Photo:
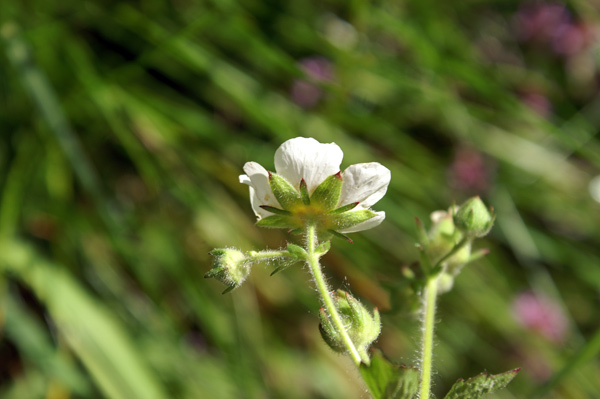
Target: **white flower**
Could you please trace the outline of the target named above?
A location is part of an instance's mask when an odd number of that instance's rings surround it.
[[[385,217],[385,212],[374,212],[369,209],[386,193],[391,175],[388,169],[376,162],[351,165],[340,175],[340,166],[344,153],[335,143],[323,144],[312,138],[299,137],[284,142],[275,153],[275,176],[256,162],[247,162],[244,167],[246,174],[240,176],[240,182],[249,185],[251,205],[261,225],[265,227],[293,228],[304,228],[307,222],[318,223],[320,230],[331,230],[338,233],[348,233],[369,229],[380,224]]]

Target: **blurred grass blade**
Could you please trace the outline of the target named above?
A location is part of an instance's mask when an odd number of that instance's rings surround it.
[[[5,317],[4,329],[7,335],[13,340],[29,362],[35,363],[48,379],[56,379],[67,386],[77,395],[88,396],[91,392],[91,386],[80,370],[75,367],[63,353],[57,351],[52,344],[45,328],[22,303],[13,299],[11,295],[2,295],[0,308]]]
[[[72,164],[74,170],[85,187],[96,199],[102,197],[98,178],[89,161],[84,154],[83,148],[68,122],[59,104],[59,100],[47,79],[33,61],[27,44],[21,35],[18,26],[13,23],[5,23],[0,30],[0,36],[5,40],[7,57],[20,75],[26,89],[59,142],[65,154]]]
[[[37,255],[33,249],[19,241],[4,240],[0,245],[0,268],[21,280],[32,290],[46,307],[62,336],[88,370],[106,397],[113,399],[160,399],[168,397],[136,351],[134,343],[118,320],[83,290],[80,285],[56,265],[49,262]]]
[[[587,363],[593,359],[597,359],[600,352],[600,329],[598,329],[593,337],[584,345],[580,349],[563,368],[556,373],[552,378],[531,395],[531,398],[540,398],[545,397],[566,378]]]

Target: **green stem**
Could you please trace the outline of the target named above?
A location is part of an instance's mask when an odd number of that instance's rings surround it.
[[[430,397],[432,368],[433,346],[434,333],[435,313],[437,295],[438,277],[430,277],[427,282],[424,292],[423,307],[423,338],[421,352],[421,372],[420,399],[429,399]]]
[[[348,334],[341,318],[331,296],[319,263],[319,257],[315,250],[317,242],[316,228],[313,224],[309,224],[307,228],[307,248],[308,258],[307,262],[310,268],[313,277],[325,308],[331,319],[337,331],[339,332],[346,347],[355,364],[360,367],[362,360],[360,355]]]
[[[248,254],[252,259],[259,260],[267,259],[272,258],[286,257],[290,257],[290,253],[287,251],[250,251]]]
[[[434,271],[441,267],[442,264],[447,260],[454,255],[470,242],[470,240],[466,237],[453,247],[451,251],[450,251],[439,260],[436,263],[433,269]]]

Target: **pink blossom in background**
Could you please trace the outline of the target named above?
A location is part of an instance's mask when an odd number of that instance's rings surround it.
[[[561,31],[557,32],[556,36],[552,44],[552,48],[556,53],[567,56],[573,55],[581,52],[587,48],[592,43],[596,40],[595,35],[594,28],[582,23],[577,24],[572,24],[562,27]]]
[[[291,98],[295,103],[304,108],[310,108],[315,106],[323,96],[323,92],[321,88],[313,82],[324,81],[322,82],[332,81],[334,77],[334,73],[333,64],[326,58],[318,56],[301,59],[298,66],[303,70],[306,75],[307,79],[298,79],[294,81],[291,91]]]
[[[489,171],[482,154],[470,148],[462,147],[457,150],[454,160],[449,171],[449,176],[450,184],[456,189],[468,193],[475,193],[479,194],[485,192],[489,188],[491,177]]]
[[[549,298],[537,295],[529,291],[520,294],[513,300],[512,309],[513,316],[518,323],[525,328],[539,333],[548,339],[556,343],[562,342],[566,337],[568,330],[568,321],[561,308]]]
[[[521,101],[538,114],[543,117],[546,118],[550,116],[552,112],[552,105],[548,98],[542,94],[532,91],[528,92],[520,94]]]

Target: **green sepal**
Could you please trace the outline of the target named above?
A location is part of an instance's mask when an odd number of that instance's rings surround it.
[[[216,256],[224,255],[227,251],[227,249],[223,249],[219,248],[218,249],[214,249],[209,252],[209,255]]]
[[[310,205],[310,194],[309,194],[307,185],[305,180],[302,178],[299,186],[301,198],[305,206],[306,205]]]
[[[292,221],[290,217],[282,215],[273,215],[261,219],[255,224],[260,227],[271,228],[281,228],[292,229],[297,227]]]
[[[281,262],[270,274],[270,276],[272,276],[292,266],[293,265],[299,261],[296,259],[289,259]]]
[[[353,227],[370,219],[378,215],[370,210],[359,210],[357,211],[352,211],[337,215],[330,215],[330,221],[333,226],[331,229],[337,231],[347,229]]]
[[[316,249],[316,252],[319,257],[322,256],[328,252],[331,246],[331,242],[329,241],[324,241],[326,242],[322,242]]]
[[[433,266],[426,250],[419,244],[415,245],[419,251],[419,262],[423,272],[426,276],[429,276],[432,272]]]
[[[274,207],[265,205],[260,205],[259,207],[265,210],[274,214],[284,215],[288,216],[291,215],[291,212]]]
[[[482,258],[488,255],[490,251],[489,249],[481,249],[471,254],[467,261],[467,263],[469,263]]]
[[[222,295],[226,294],[233,290],[234,289],[238,287],[236,286],[230,286],[226,288],[222,293]]]
[[[330,348],[336,352],[341,353],[345,353],[347,350],[339,333],[329,318],[327,314],[323,308],[320,308],[319,313],[320,324],[319,325],[319,330],[322,337],[325,342]]]
[[[305,249],[300,246],[293,244],[288,243],[287,245],[287,249],[291,256],[299,260],[304,260],[308,259],[308,254]]]
[[[328,230],[326,231],[336,237],[343,239],[351,243],[354,241],[347,236],[334,230]]]
[[[297,190],[285,179],[280,176],[275,174],[269,173],[269,180],[270,186],[274,195],[279,203],[283,209],[288,210],[293,208],[303,203]]]
[[[419,386],[419,371],[415,368],[409,368],[391,363],[382,355],[381,351],[374,351],[371,360],[370,365],[360,364],[360,372],[368,388],[371,395],[374,399],[412,399],[416,396]]]
[[[459,379],[452,387],[444,399],[479,399],[490,393],[506,387],[516,376],[520,370],[519,368],[499,374],[491,375],[483,373],[466,381]]]
[[[338,203],[341,195],[342,183],[343,185],[342,178],[340,171],[338,173],[327,178],[314,190],[310,198],[310,202],[321,206],[326,213],[333,210]]]
[[[428,244],[429,240],[427,232],[422,221],[417,217],[416,216],[415,221],[418,243],[424,246]]]
[[[335,209],[328,213],[332,215],[336,214],[340,214],[351,210],[355,208],[359,203],[360,202],[353,202],[355,203],[348,204]]]

